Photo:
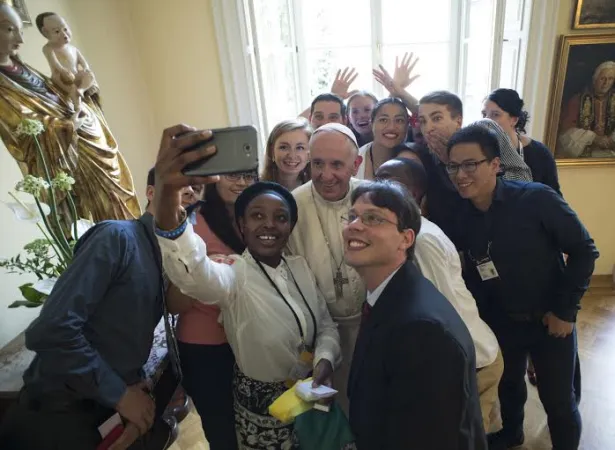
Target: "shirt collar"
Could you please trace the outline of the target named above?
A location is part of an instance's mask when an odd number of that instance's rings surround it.
[[[402,267],[400,266],[391,273],[378,287],[371,292],[367,291],[367,301],[370,306],[373,307],[380,296],[390,281],[393,277],[399,270]]]
[[[312,195],[315,200],[317,204],[321,205],[324,207],[331,207],[335,209],[347,205],[351,195],[352,191],[352,179],[349,180],[348,190],[346,194],[342,199],[335,201],[329,201],[324,199],[316,190],[313,185],[313,182],[311,182],[310,188],[312,192]]]

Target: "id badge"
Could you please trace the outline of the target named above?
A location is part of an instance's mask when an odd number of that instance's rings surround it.
[[[304,348],[300,353],[299,357],[297,361],[292,368],[289,377],[289,381],[292,381],[293,383],[298,380],[302,380],[308,377],[313,370],[314,353]]]
[[[492,260],[488,260],[488,261],[481,263],[476,266],[482,281],[486,281],[500,277]]]

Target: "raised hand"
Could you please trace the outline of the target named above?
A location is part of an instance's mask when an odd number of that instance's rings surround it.
[[[215,153],[215,146],[206,146],[200,145],[212,138],[212,131],[198,131],[194,128],[186,125],[180,124],[164,130],[155,167],[156,171],[156,188],[154,196],[156,223],[158,227],[169,230],[178,226],[182,209],[180,191],[185,187],[216,182],[219,177],[208,177],[186,176],[182,171],[187,164],[207,157]],[[194,150],[185,151],[195,147],[200,147]]]
[[[395,97],[399,97],[404,90],[402,86],[394,80],[394,79],[382,65],[379,65],[379,69],[373,69],[373,75],[376,81],[382,85],[391,95]]]
[[[395,70],[393,76],[393,81],[404,89],[405,89],[415,81],[420,75],[416,75],[412,76],[412,73],[419,59],[418,57],[414,57],[414,54],[406,52],[403,56],[401,66],[399,63],[399,57],[396,57],[395,66]]]
[[[347,67],[342,71],[341,69],[337,71],[335,79],[331,87],[331,93],[335,94],[345,100],[357,91],[349,91],[350,85],[355,81],[358,76],[358,74],[354,68]]]

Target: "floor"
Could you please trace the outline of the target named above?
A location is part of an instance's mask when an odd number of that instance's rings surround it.
[[[594,283],[584,298],[577,322],[582,373],[582,392],[581,413],[583,420],[583,432],[580,450],[606,450],[615,448],[615,365],[615,292],[609,279],[603,278]],[[536,389],[528,384],[528,401],[526,405],[525,436],[526,440],[523,450],[551,450],[545,414],[538,397]],[[170,448],[174,450],[209,450],[197,414],[194,409],[180,425],[180,439]]]

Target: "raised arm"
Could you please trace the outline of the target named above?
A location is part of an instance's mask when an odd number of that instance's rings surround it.
[[[165,272],[173,284],[181,293],[206,304],[224,306],[232,297],[235,286],[235,273],[232,266],[214,262],[207,255],[206,245],[200,237],[194,232],[191,224],[187,224],[186,231],[175,240],[168,239],[158,236]]]
[[[355,91],[350,91],[350,86],[356,79],[358,75],[354,68],[346,67],[343,71],[339,69],[333,82],[331,87],[330,92],[338,96],[344,100],[348,99]],[[309,120],[310,116],[311,108],[309,107],[298,116],[303,117]]]
[[[72,263],[60,277],[38,316],[27,329],[25,335],[27,348],[36,352],[40,361],[41,371],[46,377],[61,379],[68,388],[75,391],[84,398],[92,399],[110,408],[115,408],[127,387],[121,377],[112,369],[84,336],[83,329],[90,315],[104,299],[105,294],[118,273],[126,264],[134,245],[121,228],[114,224],[104,223],[98,225],[82,237]]]
[[[205,145],[212,136],[211,131],[197,131],[192,127],[182,124],[166,129],[163,133],[156,163],[156,188],[154,196],[155,218],[155,227],[162,254],[164,268],[170,280],[182,293],[208,304],[218,304],[226,302],[231,296],[231,292],[235,283],[233,270],[230,266],[213,262],[207,255],[206,245],[200,237],[194,233],[192,225],[187,222],[186,213],[181,204],[181,191],[183,187],[207,184],[217,181],[218,177],[207,177],[185,176],[182,171],[187,164],[211,156],[215,151],[215,147]]]
[[[395,69],[393,77],[381,64],[378,69],[373,69],[373,76],[389,93],[391,97],[396,97],[402,100],[413,116],[418,116],[418,100],[409,93],[406,89],[421,75],[411,75],[419,59],[414,57],[413,53],[405,53],[400,65],[398,57],[396,57]]]

